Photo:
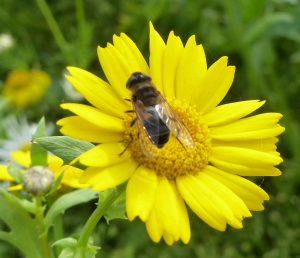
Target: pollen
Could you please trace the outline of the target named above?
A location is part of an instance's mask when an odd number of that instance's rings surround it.
[[[161,148],[157,148],[150,140],[138,121],[132,125],[132,121],[136,118],[135,113],[126,113],[124,120],[125,124],[125,134],[127,145],[127,151],[131,152],[131,156],[141,165],[145,166],[155,171],[158,175],[165,176],[171,180],[179,176],[190,174],[196,174],[208,164],[208,159],[211,152],[211,139],[208,127],[202,117],[201,113],[197,112],[195,107],[175,99],[168,101],[171,106],[176,113],[178,122],[179,120],[188,130],[193,140],[193,147],[184,146],[172,133],[168,142]]]

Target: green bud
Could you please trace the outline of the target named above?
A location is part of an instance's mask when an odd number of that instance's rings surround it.
[[[54,177],[52,171],[47,168],[48,167],[38,166],[34,166],[30,168],[23,174],[22,180],[23,178],[23,182],[24,190],[25,190],[35,196],[42,195],[43,195],[49,192],[49,191],[52,187],[54,182]]]

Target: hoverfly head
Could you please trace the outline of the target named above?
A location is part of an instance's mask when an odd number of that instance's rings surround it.
[[[151,77],[143,73],[139,72],[134,72],[129,78],[127,81],[126,86],[127,89],[131,89],[135,87],[139,84],[145,82],[149,82],[151,81]]]

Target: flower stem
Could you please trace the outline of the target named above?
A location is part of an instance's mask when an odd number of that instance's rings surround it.
[[[63,238],[64,236],[63,227],[62,218],[63,217],[59,216],[55,219],[53,226],[53,230],[54,238],[56,241]],[[62,248],[59,246],[54,246],[55,248],[55,252],[56,256],[54,257],[58,257],[60,252]]]
[[[46,1],[47,0],[36,0],[36,2],[48,25],[50,30],[52,33],[58,46],[64,55],[68,56],[68,44],[64,37],[64,36],[57,23]]]
[[[52,258],[52,255],[49,247],[48,240],[48,235],[49,234],[45,233],[44,213],[44,209],[42,206],[42,197],[36,197],[35,199],[36,209],[36,213],[35,215],[37,223],[40,236],[40,239],[43,256],[45,258]]]
[[[114,191],[111,191],[111,192],[107,197],[104,202],[100,204],[100,197],[99,199],[97,207],[89,218],[84,227],[78,241],[78,246],[80,246],[84,252],[88,244],[89,237],[90,237],[97,224],[102,217],[105,213],[111,206],[114,202],[121,194],[125,189],[125,184],[124,184],[120,186]],[[80,257],[84,258],[84,254]]]

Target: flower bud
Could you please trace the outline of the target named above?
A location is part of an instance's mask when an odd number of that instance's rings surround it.
[[[23,181],[24,190],[25,190],[35,196],[46,194],[51,188],[53,186],[54,180],[53,172],[46,167],[40,166],[33,166],[26,171],[22,177]]]

